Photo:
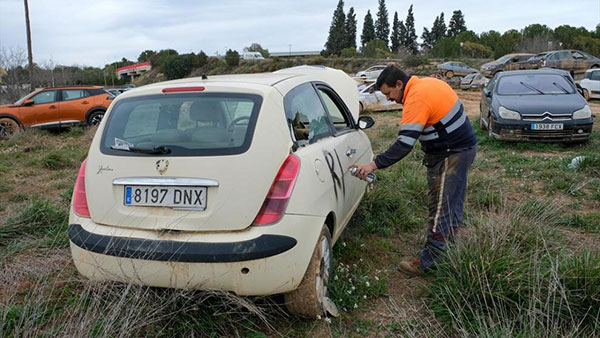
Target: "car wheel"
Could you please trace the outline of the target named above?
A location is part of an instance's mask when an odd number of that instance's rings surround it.
[[[18,133],[22,130],[21,129],[19,125],[14,119],[7,117],[4,117],[0,118],[0,139],[8,138],[9,137],[14,134]]]
[[[364,106],[362,102],[359,102],[359,115],[363,113],[364,111]]]
[[[583,89],[582,91],[583,97],[584,97],[586,101],[590,101],[591,97],[589,91],[587,89]]]
[[[447,78],[452,78],[454,76],[454,72],[452,71],[447,71],[445,74]]]
[[[88,125],[93,126],[94,126],[98,125],[101,121],[103,117],[105,112],[103,111],[97,111],[92,113],[91,113],[87,121]]]
[[[328,295],[328,285],[329,279],[332,273],[332,245],[331,236],[326,225],[324,225],[310,261],[308,268],[298,288],[291,292],[284,295],[285,305],[289,312],[303,317],[314,318],[325,315],[325,308]]]

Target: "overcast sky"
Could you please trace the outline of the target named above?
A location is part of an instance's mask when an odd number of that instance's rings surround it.
[[[271,52],[282,52],[290,50],[297,51],[323,49],[337,0],[252,0],[242,1],[222,0],[218,1],[190,0],[29,0],[34,62],[43,63],[52,60],[53,64],[102,66],[125,57],[135,61],[143,50],[177,49],[180,53],[205,51],[208,55],[223,54],[229,48],[240,51],[256,41]],[[600,0],[500,0],[496,1],[442,0],[413,1],[416,27],[419,37],[424,26],[430,28],[436,16],[443,11],[448,22],[454,9],[462,10],[468,28],[478,33],[490,30],[505,31],[512,28],[521,29],[530,23],[542,23],[554,28],[563,24],[593,29],[600,21]],[[26,33],[23,0],[0,0],[0,48],[19,48],[26,51]],[[346,0],[345,13],[353,6],[357,15],[359,41],[365,14],[369,9],[376,18],[378,0]],[[405,20],[410,1],[386,0],[391,25],[395,10],[401,20]]]

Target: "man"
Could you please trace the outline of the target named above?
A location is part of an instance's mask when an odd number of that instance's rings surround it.
[[[423,163],[427,168],[427,178],[429,190],[429,224],[427,241],[424,247],[419,253],[419,257],[411,262],[407,261],[400,262],[400,268],[409,273],[420,274],[433,268],[436,262],[448,248],[448,242],[452,242],[462,220],[464,202],[466,191],[468,171],[476,155],[476,139],[462,104],[457,95],[445,82],[432,78],[419,78],[412,76],[393,66],[389,66],[379,75],[375,86],[389,99],[403,104],[402,118],[397,140],[389,149],[375,157],[374,161],[367,164],[358,164],[355,175],[364,179],[370,172],[388,167],[404,158],[411,151],[417,140],[421,142],[422,149],[425,153]]]

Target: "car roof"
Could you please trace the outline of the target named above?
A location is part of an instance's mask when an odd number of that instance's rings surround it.
[[[78,85],[74,85],[72,86],[64,86],[50,87],[46,87],[39,89],[42,90],[48,90],[67,89],[102,89],[102,87],[100,86],[94,86]]]
[[[543,69],[525,70],[520,70],[506,71],[498,73],[497,75],[499,78],[502,77],[514,75],[523,75],[544,74],[567,75],[569,74],[569,72],[562,70],[558,69],[546,68],[541,68]]]

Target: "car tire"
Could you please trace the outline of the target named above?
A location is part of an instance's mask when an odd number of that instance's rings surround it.
[[[452,71],[447,71],[445,74],[446,77],[450,79],[451,78],[454,76],[454,72]]]
[[[364,106],[362,102],[359,102],[359,115],[363,113],[364,111]]]
[[[328,295],[328,285],[329,279],[332,273],[332,246],[331,235],[327,226],[324,225],[311,258],[308,268],[300,284],[297,289],[284,295],[285,304],[288,311],[293,314],[309,318],[317,318],[325,315],[325,299]]]
[[[590,101],[591,97],[589,92],[586,88],[582,89],[582,94],[586,101]]]
[[[493,120],[491,116],[492,115],[488,116],[488,126],[487,131],[488,129],[488,135],[489,139],[494,140],[495,138],[492,131],[493,129]]]
[[[10,138],[9,137],[20,132],[21,128],[18,122],[12,118],[8,117],[1,117],[0,120],[0,139]]]
[[[98,125],[101,121],[105,113],[104,111],[94,111],[88,116],[87,123],[90,126],[94,126]]]

